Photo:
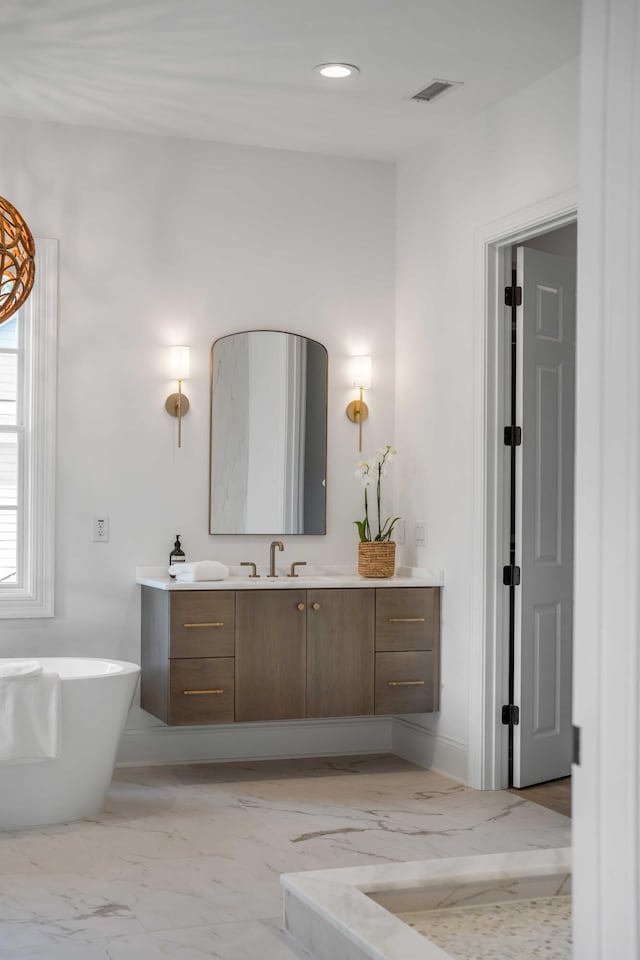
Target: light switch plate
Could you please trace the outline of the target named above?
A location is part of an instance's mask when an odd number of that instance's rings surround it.
[[[425,544],[425,522],[415,522],[415,540],[416,544]]]

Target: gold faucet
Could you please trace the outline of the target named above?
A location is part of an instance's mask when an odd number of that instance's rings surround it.
[[[280,552],[284,551],[284,546],[283,542],[278,540],[279,541],[273,541],[270,546],[270,567],[268,577],[271,578],[276,578],[278,575],[275,568],[275,553],[276,547]]]

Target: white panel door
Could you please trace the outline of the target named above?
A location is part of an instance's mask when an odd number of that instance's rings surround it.
[[[518,310],[517,422],[522,426],[522,444],[519,449],[516,545],[522,585],[516,589],[515,672],[516,703],[520,709],[520,722],[514,729],[514,786],[522,787],[571,774],[572,733],[571,722],[571,679],[573,612],[573,517],[575,405],[575,302],[576,260],[521,247],[517,251],[517,284],[522,287],[522,303]]]

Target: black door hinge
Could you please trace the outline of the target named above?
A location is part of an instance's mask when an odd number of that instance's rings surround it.
[[[522,286],[510,286],[505,288],[505,305],[509,307],[518,306],[522,304]]]
[[[514,726],[519,725],[519,707],[512,704],[508,704],[502,706],[502,724],[505,725]]]
[[[503,567],[503,584],[506,586],[516,586],[520,585],[521,579],[521,571],[519,566],[513,565],[508,565]]]
[[[572,727],[572,763],[576,765],[580,765],[581,743],[581,728],[574,725]]]
[[[504,444],[507,446],[520,446],[522,442],[522,428],[518,426],[513,427],[511,426],[504,426]]]

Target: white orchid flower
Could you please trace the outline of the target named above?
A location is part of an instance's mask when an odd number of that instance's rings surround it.
[[[388,476],[391,459],[397,455],[397,451],[390,443],[378,449],[369,460],[360,460],[354,473],[361,483],[365,491],[364,498],[364,520],[355,522],[358,528],[361,542],[371,542],[374,538],[374,533],[369,526],[369,512],[368,487],[376,487],[377,520],[378,530],[376,539],[383,541],[389,541],[398,518],[388,517],[383,524],[380,514],[381,494],[381,484],[382,478]]]

